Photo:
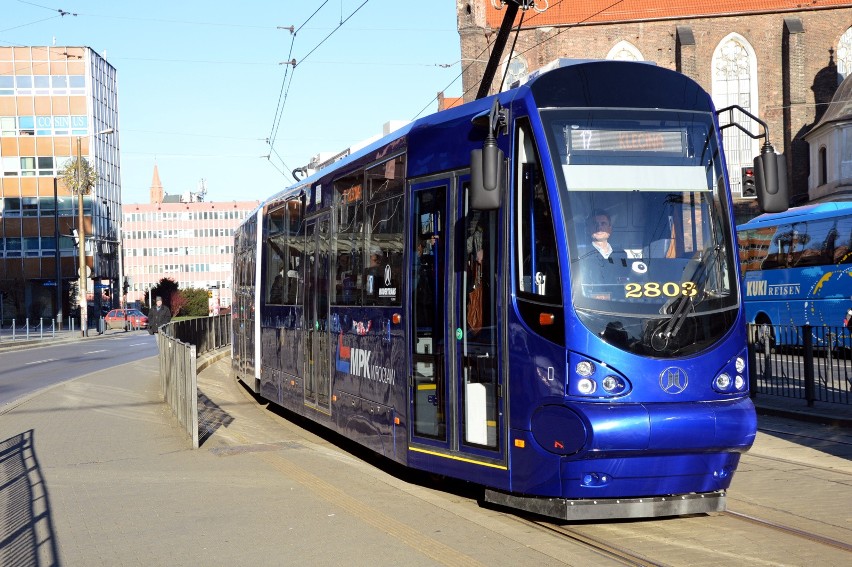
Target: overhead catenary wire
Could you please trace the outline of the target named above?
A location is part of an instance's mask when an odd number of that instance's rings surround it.
[[[611,4],[575,23],[567,26],[561,29],[555,34],[541,41],[519,53],[516,55],[522,55],[550,41],[566,31],[591,19],[622,3],[625,0],[617,0]],[[490,40],[483,50],[475,57],[461,71],[441,92],[445,91],[463,76],[474,63],[481,62],[481,57],[494,45]],[[412,119],[412,121],[418,118],[437,100],[437,96],[431,99]],[[474,83],[463,92],[460,98],[464,98],[470,92],[479,87],[479,83]],[[533,19],[546,12],[543,11],[536,11],[527,21],[528,26]],[[567,0],[560,0],[548,6],[550,10]],[[513,52],[506,56],[511,59]],[[516,31],[520,30],[521,26],[519,23]]]
[[[345,19],[341,13],[341,22],[303,57],[300,60],[292,59],[293,49],[295,38],[300,30],[327,4],[328,0],[325,0],[303,24],[297,29],[292,31],[293,37],[287,59],[284,63],[287,67],[283,80],[272,128],[268,141],[270,148],[281,159],[274,149],[274,145],[277,139],[277,135],[283,116],[284,110],[292,81],[296,68],[300,65],[337,31],[366,5],[370,0],[365,0],[353,11]],[[289,74],[289,82],[286,80]],[[288,68],[292,66],[292,71]],[[285,82],[287,86],[285,91]]]
[[[283,109],[289,90],[289,85],[285,92],[285,88],[289,74],[290,78],[290,83],[292,83],[292,76],[289,63],[291,61],[295,40],[299,32],[329,1],[325,0],[297,29],[289,28],[291,32],[291,43],[287,58],[284,76],[282,82],[273,122],[268,141],[270,146],[274,145],[278,129],[283,113]],[[295,71],[295,65],[293,65],[293,71]]]

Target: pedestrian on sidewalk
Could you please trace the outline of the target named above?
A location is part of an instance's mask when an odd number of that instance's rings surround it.
[[[157,333],[160,327],[170,322],[171,317],[171,313],[168,307],[163,304],[162,297],[158,296],[156,298],[156,307],[149,312],[149,321],[148,330],[149,334],[153,334]]]

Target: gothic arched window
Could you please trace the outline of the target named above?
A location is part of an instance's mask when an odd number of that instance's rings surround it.
[[[634,45],[627,41],[623,40],[615,45],[609,52],[605,59],[612,60],[637,61],[643,61],[644,59],[641,53]]]
[[[528,71],[527,62],[523,56],[513,53],[509,60],[505,63],[503,67],[505,78],[501,91],[510,88],[513,83],[526,76]]]
[[[838,84],[852,72],[852,28],[849,28],[841,37],[838,43],[836,55],[838,56],[836,61],[838,76]]]
[[[712,61],[712,97],[717,109],[736,104],[753,114],[757,113],[758,103],[757,94],[757,69],[755,52],[749,43],[739,34],[731,33],[717,45]],[[741,194],[742,187],[741,168],[753,164],[753,159],[759,152],[757,141],[738,129],[731,127],[724,131],[724,145],[732,191]],[[754,134],[760,133],[760,126],[743,114],[734,111],[733,118],[744,128]],[[723,115],[719,118],[723,123],[727,123],[727,116]]]

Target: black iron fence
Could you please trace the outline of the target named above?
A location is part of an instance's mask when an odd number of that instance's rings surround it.
[[[817,402],[852,404],[852,334],[842,327],[815,326],[749,325],[750,380],[753,393],[805,400],[808,406],[812,406]]]

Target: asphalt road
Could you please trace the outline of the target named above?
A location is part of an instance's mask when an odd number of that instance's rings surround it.
[[[15,401],[25,398],[41,390],[78,377],[141,359],[157,356],[156,338],[143,330],[135,332],[112,331],[100,337],[37,347],[23,350],[8,350],[0,353],[0,413]],[[152,364],[158,364],[154,358]]]

